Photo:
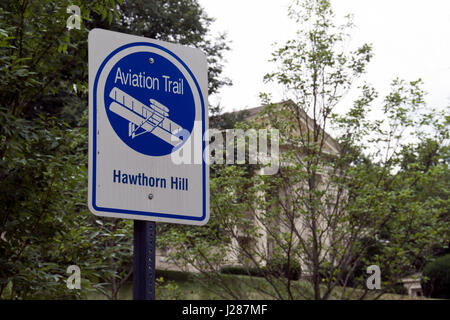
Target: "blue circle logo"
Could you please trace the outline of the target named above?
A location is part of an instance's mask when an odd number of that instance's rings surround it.
[[[136,151],[149,156],[163,156],[171,153],[181,147],[189,137],[193,129],[195,118],[195,101],[188,81],[180,70],[168,59],[154,52],[134,52],[122,58],[113,66],[106,79],[104,97],[106,113],[110,123],[118,137],[127,145]]]

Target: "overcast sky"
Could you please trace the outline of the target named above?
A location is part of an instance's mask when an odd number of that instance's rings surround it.
[[[352,43],[359,44],[366,42],[373,44],[374,56],[365,79],[374,86],[382,95],[388,92],[390,82],[396,77],[411,80],[422,78],[425,83],[424,88],[428,93],[427,102],[430,106],[442,107],[450,104],[450,0],[332,0],[333,8],[338,18],[350,13],[354,14],[355,27],[352,32]],[[216,19],[212,26],[212,33],[227,32],[230,43],[231,51],[227,53],[224,74],[233,81],[233,86],[222,89],[219,94],[210,97],[210,102],[214,104],[220,103],[226,112],[260,106],[259,92],[271,92],[275,101],[283,99],[281,90],[263,84],[262,79],[267,72],[273,71],[273,65],[268,62],[275,43],[281,44],[295,36],[296,24],[287,18],[287,8],[291,1],[285,0],[199,0],[200,4],[204,7],[208,15]]]

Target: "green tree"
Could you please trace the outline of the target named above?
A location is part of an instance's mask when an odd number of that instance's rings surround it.
[[[66,10],[73,2],[68,0],[25,1],[8,0],[0,3],[0,233],[6,241],[0,240],[0,297],[18,299],[53,298],[85,298],[90,290],[99,290],[112,299],[116,298],[121,285],[130,278],[132,262],[132,222],[98,218],[87,211],[87,110],[88,102],[87,37],[90,29],[100,27],[179,42],[199,47],[206,51],[210,60],[210,93],[229,81],[220,77],[222,55],[227,49],[223,35],[213,40],[208,32],[210,20],[196,1],[153,1],[135,2],[118,0],[96,1],[78,1],[82,16],[81,29],[68,30],[65,25],[69,15]],[[64,282],[67,277],[66,268],[74,263],[81,268],[82,290],[68,290]]]
[[[66,268],[73,263],[82,267],[92,265],[92,269],[82,268],[83,286],[86,290],[91,289],[90,280],[96,280],[95,267],[101,266],[99,256],[87,255],[84,261],[66,249],[71,247],[86,248],[90,235],[83,234],[75,221],[81,222],[81,216],[86,215],[82,205],[85,195],[87,130],[82,126],[73,128],[51,115],[58,115],[58,108],[65,103],[61,97],[67,94],[67,99],[86,97],[82,82],[87,76],[85,44],[87,29],[68,31],[66,27],[68,1],[43,1],[39,2],[24,0],[20,1],[2,1],[0,8],[0,57],[1,61],[0,94],[1,143],[0,147],[1,211],[1,232],[5,240],[0,245],[1,256],[0,273],[0,297],[5,298],[48,298],[52,297],[71,298],[84,296],[86,291],[68,290],[64,282],[67,277]],[[88,20],[91,12],[99,13],[114,9],[116,2],[100,3],[85,1],[79,3],[84,20]],[[73,84],[78,84],[79,91],[74,93]]]
[[[448,167],[443,160],[448,156],[443,152],[429,162],[426,153],[419,154],[424,142],[432,139],[436,150],[447,150],[449,121],[448,110],[440,114],[426,109],[421,81],[393,80],[391,92],[381,102],[379,109],[384,115],[378,119],[372,119],[369,112],[377,97],[376,91],[366,83],[360,86],[361,95],[345,113],[339,112],[337,106],[347,92],[363,75],[372,55],[371,45],[365,44],[353,51],[346,51],[347,29],[352,26],[350,17],[345,25],[336,25],[329,0],[294,1],[288,13],[299,25],[298,38],[289,41],[274,52],[272,60],[278,69],[264,78],[268,83],[275,82],[285,87],[286,102],[272,103],[269,95],[262,95],[265,108],[257,120],[243,125],[242,128],[274,128],[279,130],[282,167],[274,176],[253,175],[245,167],[231,166],[222,168],[211,180],[211,219],[219,228],[221,237],[211,237],[211,242],[200,240],[186,241],[186,234],[173,232],[168,240],[174,261],[197,269],[206,280],[213,282],[222,296],[235,299],[249,298],[249,287],[256,289],[265,297],[280,299],[378,298],[387,291],[393,291],[403,277],[420,270],[419,260],[427,261],[434,247],[441,247],[448,243],[449,224],[445,214],[448,210],[448,182],[440,180],[439,191],[420,195],[420,189],[448,174]],[[232,283],[220,271],[222,265],[238,262],[250,276],[248,282]],[[373,263],[381,268],[382,289],[371,293],[366,286],[366,268]],[[292,281],[299,272],[305,281]],[[257,281],[254,274],[263,275],[265,282]],[[335,133],[335,140],[326,132],[332,128]]]

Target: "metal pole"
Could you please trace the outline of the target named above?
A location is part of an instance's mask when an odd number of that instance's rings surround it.
[[[133,250],[134,248],[133,257],[133,300],[155,300],[155,253],[156,231],[156,222],[146,221],[134,220],[134,237]]]

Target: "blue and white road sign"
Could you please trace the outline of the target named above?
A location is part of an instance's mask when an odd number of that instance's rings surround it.
[[[204,133],[208,126],[207,99],[207,70],[206,57],[200,50],[155,40],[98,29],[94,29],[89,34],[89,208],[95,215],[123,218],[202,225],[209,220],[209,169],[203,158],[205,148]]]

